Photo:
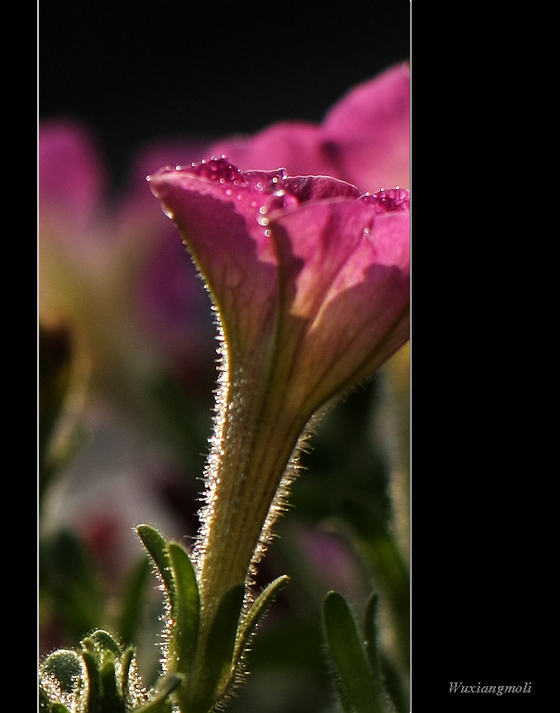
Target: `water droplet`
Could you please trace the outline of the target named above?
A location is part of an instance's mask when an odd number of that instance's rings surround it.
[[[385,189],[383,188],[379,191],[375,193],[365,193],[358,199],[373,206],[376,213],[395,212],[409,210],[410,206],[409,194],[409,190],[397,188]]]

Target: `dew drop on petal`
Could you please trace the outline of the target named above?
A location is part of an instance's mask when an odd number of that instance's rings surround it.
[[[409,191],[397,187],[389,189],[381,188],[379,192],[363,194],[358,200],[365,202],[373,206],[377,214],[392,212],[405,211],[410,209]]]

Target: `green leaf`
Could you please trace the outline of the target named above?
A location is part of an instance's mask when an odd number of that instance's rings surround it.
[[[121,655],[122,651],[120,646],[113,636],[106,631],[101,629],[99,629],[91,634],[82,641],[82,647],[94,652],[97,652],[100,657],[103,653],[108,651],[118,657]]]
[[[214,679],[217,683],[227,677],[231,669],[239,621],[244,598],[244,585],[240,584],[231,587],[221,600],[209,633],[205,651],[205,662],[210,680]]]
[[[85,709],[89,713],[96,713],[102,710],[102,689],[97,657],[90,650],[82,650],[82,657],[86,667],[87,691],[87,701]]]
[[[371,669],[378,678],[383,681],[383,687],[398,713],[408,713],[410,709],[408,692],[399,672],[389,657],[384,654],[379,644],[378,637],[377,617],[379,598],[377,593],[373,593],[366,606],[364,631],[366,639],[366,651]]]
[[[124,700],[126,700],[130,690],[134,688],[134,682],[131,678],[131,670],[134,659],[134,649],[131,647],[124,651],[121,660],[120,669],[121,667],[120,682],[120,694]]]
[[[193,666],[197,646],[200,612],[200,599],[196,574],[186,549],[178,543],[169,543],[168,549],[173,569],[177,603],[171,635],[170,655],[175,658],[176,670],[180,673],[188,674]]]
[[[336,592],[329,592],[324,603],[324,623],[328,650],[334,670],[334,677],[343,709],[347,713],[384,713],[385,709],[382,698],[383,694],[378,678],[370,668],[367,654],[362,643],[356,622],[348,604],[342,595]]]
[[[236,647],[235,660],[239,659],[243,654],[251,636],[260,621],[265,614],[273,600],[286,585],[289,580],[288,576],[284,575],[279,577],[268,585],[255,600],[239,628]]]
[[[244,599],[244,584],[232,586],[221,600],[219,604],[207,638],[203,657],[197,672],[196,689],[193,693],[190,710],[200,713],[205,713],[224,696],[234,676],[236,662],[234,656],[237,631]]]
[[[102,664],[100,668],[100,677],[103,705],[103,713],[125,713],[124,700],[120,695],[119,686],[117,683],[117,673],[115,663],[115,656],[110,652],[104,655]]]
[[[172,705],[168,698],[171,693],[183,682],[183,676],[179,674],[173,674],[164,680],[154,698],[137,709],[133,713],[172,713]]]
[[[53,705],[71,695],[75,697],[75,709],[87,713],[125,713],[131,710],[138,696],[138,679],[133,668],[134,652],[132,646],[123,651],[116,639],[108,631],[98,630],[81,640],[81,650],[59,650],[46,658],[40,669],[40,712],[45,713],[54,713]],[[170,707],[165,713],[171,713]],[[61,713],[66,708],[60,708]]]
[[[125,702],[128,692],[128,676],[131,663],[131,650],[127,651],[124,657],[120,646],[112,635],[104,630],[98,630],[82,640],[81,644],[82,648],[81,655],[87,671],[87,704],[85,710],[89,713],[125,713]],[[123,673],[126,680],[125,685],[122,679]]]
[[[176,606],[176,593],[173,569],[166,541],[156,529],[148,525],[143,524],[136,528],[138,534],[144,545],[151,556],[156,566],[165,588],[173,616]]]

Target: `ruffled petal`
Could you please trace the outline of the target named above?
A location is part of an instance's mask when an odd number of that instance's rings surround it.
[[[302,204],[333,198],[351,197],[356,200],[360,194],[355,186],[327,176],[310,176],[288,177],[284,171],[241,171],[224,157],[183,168],[166,168],[149,177],[152,189],[181,232],[208,286],[219,311],[231,355],[249,354],[266,342],[265,335],[270,335],[276,321],[278,292],[277,258],[268,226],[270,213],[276,210],[290,210]]]

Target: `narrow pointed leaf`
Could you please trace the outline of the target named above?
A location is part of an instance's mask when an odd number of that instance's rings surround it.
[[[379,645],[377,621],[379,598],[377,593],[372,593],[366,607],[364,627],[366,642],[366,651],[372,672],[377,681],[383,680],[383,687],[394,706],[397,713],[406,713],[410,710],[407,692],[400,675],[394,664],[388,656],[384,654]]]
[[[357,625],[349,606],[343,596],[335,592],[329,592],[324,603],[324,621],[327,643],[335,674],[335,681],[345,713],[384,713],[384,708],[381,690],[370,669],[366,653],[359,634]]]
[[[200,608],[199,590],[195,572],[187,551],[182,545],[175,543],[169,543],[168,549],[173,569],[176,590],[177,604],[174,614],[174,623],[172,631],[172,644],[170,648],[170,654],[175,657],[177,672],[188,674],[193,664],[196,650],[199,626]]]
[[[171,693],[183,682],[183,676],[179,674],[172,674],[163,682],[159,688],[158,692],[154,698],[134,711],[134,713],[171,713],[172,709],[172,705],[168,698]]]
[[[232,586],[221,600],[217,610],[207,638],[201,670],[199,671],[198,688],[195,695],[196,703],[192,710],[199,711],[205,711],[218,701],[225,692],[234,674],[235,663],[234,656],[238,625],[244,598],[244,585],[240,584]]]
[[[121,688],[121,697],[126,700],[129,689],[133,683],[131,680],[131,669],[134,659],[134,649],[131,647],[124,651],[121,660],[121,674],[120,678]]]
[[[154,561],[164,585],[169,598],[169,602],[173,612],[176,602],[176,595],[174,578],[172,565],[166,541],[157,530],[148,525],[140,525],[136,528],[138,534],[144,545]]]
[[[100,670],[100,679],[102,692],[103,708],[103,713],[124,713],[124,702],[119,692],[119,688],[117,684],[116,675],[117,675],[114,656],[111,654],[104,655],[104,660]]]
[[[112,652],[115,656],[120,657],[122,651],[118,643],[113,636],[106,631],[101,629],[94,632],[82,641],[82,646],[88,650],[101,652],[106,651]]]
[[[102,697],[101,682],[98,667],[98,662],[94,654],[87,650],[82,650],[82,657],[86,667],[87,687],[87,700],[86,711],[97,711],[101,709],[102,703]]]
[[[242,655],[247,644],[252,634],[260,621],[265,614],[273,600],[286,585],[290,577],[285,575],[279,577],[268,585],[261,593],[254,602],[239,629],[236,651],[236,659]]]

